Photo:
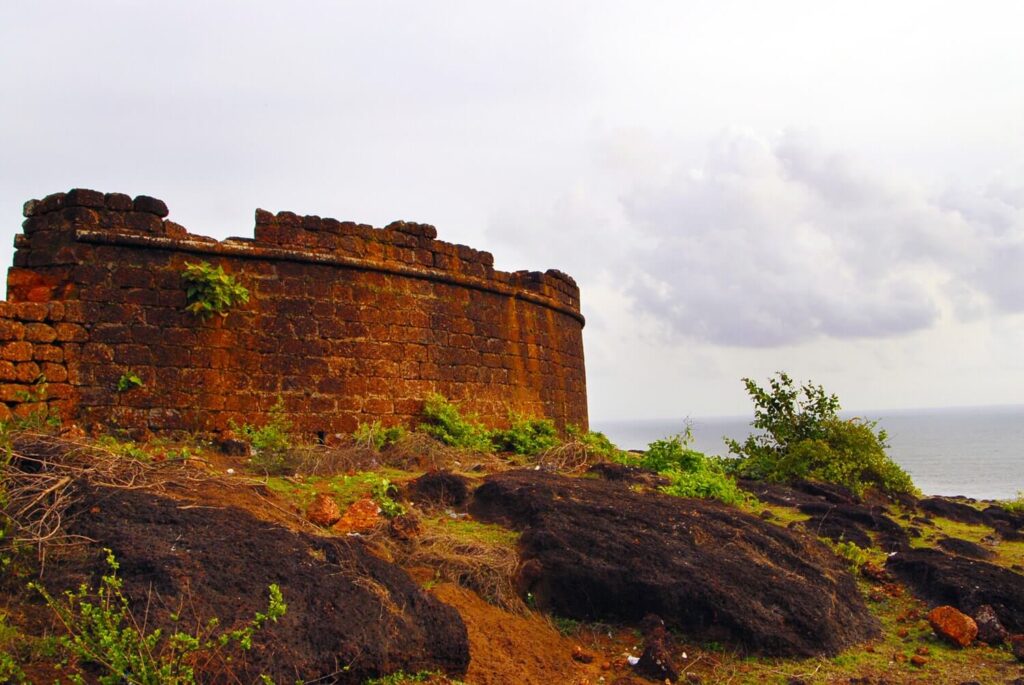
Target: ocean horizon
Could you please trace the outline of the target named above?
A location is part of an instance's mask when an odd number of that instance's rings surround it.
[[[1008,499],[1024,489],[1024,404],[978,407],[961,407],[841,412],[844,417],[858,416],[879,422],[878,426],[888,433],[889,455],[910,473],[916,485],[927,495],[965,496],[980,499]],[[593,420],[590,429],[603,432],[620,447],[626,449],[644,449],[651,441],[682,432],[689,424],[693,437],[691,447],[710,455],[728,456],[724,437],[743,441],[751,432],[752,415],[667,419]]]

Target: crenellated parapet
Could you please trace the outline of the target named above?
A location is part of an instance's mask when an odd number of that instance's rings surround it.
[[[254,236],[219,240],[195,234],[169,219],[167,204],[155,198],[77,189],[24,203],[25,219],[8,279],[8,301],[62,306],[83,331],[75,341],[58,341],[70,388],[61,391],[61,412],[87,423],[109,423],[139,430],[222,430],[229,421],[256,422],[280,396],[298,427],[317,435],[352,429],[360,421],[381,419],[388,423],[413,421],[425,394],[440,391],[492,423],[504,423],[510,411],[554,418],[560,423],[587,424],[579,290],[572,278],[559,271],[496,271],[491,253],[441,241],[432,225],[397,220],[383,228],[294,213],[256,210]],[[224,317],[202,322],[186,312],[181,275],[186,265],[200,260],[222,266],[250,290],[251,302]],[[129,371],[145,380],[142,390],[116,392],[117,377]],[[17,400],[3,400],[8,410],[19,408]],[[31,366],[22,366],[18,378],[30,376]],[[17,397],[16,388],[9,387],[3,397]]]

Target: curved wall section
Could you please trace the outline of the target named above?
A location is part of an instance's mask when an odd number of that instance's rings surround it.
[[[0,413],[28,411],[27,389],[36,408],[44,401],[87,426],[108,424],[136,431],[222,431],[232,422],[260,423],[280,397],[294,426],[307,434],[325,436],[353,430],[360,421],[414,422],[428,392],[440,392],[494,426],[506,422],[510,412],[553,418],[560,424],[588,425],[579,292],[574,280],[558,271],[508,273],[494,270],[491,254],[439,241],[433,226],[398,221],[382,229],[330,219],[257,210],[254,237],[218,241],[193,234],[168,219],[166,204],[153,198],[74,189],[26,203],[23,235],[17,236],[15,260],[8,276],[8,299],[0,312]],[[188,313],[182,273],[187,263],[203,262],[221,266],[250,291],[250,301],[206,321]],[[137,375],[144,385],[120,393],[116,386],[124,373]]]

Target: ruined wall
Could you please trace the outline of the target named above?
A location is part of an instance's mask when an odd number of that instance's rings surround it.
[[[27,400],[45,401],[84,425],[108,424],[136,430],[223,430],[230,421],[260,423],[280,396],[298,430],[326,436],[351,431],[359,422],[380,419],[390,424],[413,422],[427,393],[438,391],[494,425],[505,422],[510,411],[587,426],[587,412],[579,292],[573,280],[558,271],[506,273],[494,270],[491,254],[439,241],[432,226],[397,221],[383,229],[316,217],[257,210],[254,237],[219,241],[192,234],[167,218],[167,206],[157,199],[78,189],[26,203],[24,228],[8,278],[8,301],[0,307],[0,411],[28,412]],[[222,266],[250,291],[250,302],[206,321],[188,312],[182,272],[187,264],[203,261]],[[143,380],[143,387],[117,392],[118,379],[129,371]],[[45,399],[36,382],[46,377]]]

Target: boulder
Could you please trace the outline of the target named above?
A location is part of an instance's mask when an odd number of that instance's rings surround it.
[[[610,462],[599,462],[588,469],[589,473],[596,474],[607,480],[624,482],[652,487],[662,486],[670,484],[669,479],[656,473],[652,470]]]
[[[323,527],[329,527],[335,524],[341,517],[341,511],[334,497],[328,494],[320,493],[314,499],[307,508],[305,513],[307,520],[316,525]]]
[[[138,623],[173,631],[183,626],[203,625],[215,616],[225,628],[240,626],[267,608],[268,585],[278,584],[288,609],[283,617],[254,634],[252,650],[234,655],[233,676],[225,681],[200,672],[200,682],[258,682],[261,673],[279,682],[293,682],[298,674],[305,680],[353,685],[400,670],[412,673],[439,669],[459,678],[470,663],[467,630],[458,612],[424,592],[401,568],[372,555],[361,540],[299,534],[233,507],[203,507],[142,491],[79,485],[76,500],[65,519],[68,533],[96,541],[94,545],[76,547],[78,557],[49,561],[44,581],[55,595],[82,582],[93,583],[107,569],[101,549],[110,547],[119,562],[124,591]],[[172,620],[174,611],[183,611],[180,624]]]
[[[935,633],[949,642],[960,647],[968,647],[978,635],[978,628],[973,619],[952,606],[945,605],[936,608],[929,612],[927,619]]]
[[[659,626],[648,633],[645,639],[643,652],[634,668],[638,674],[650,680],[662,683],[668,680],[674,682],[679,678],[679,669],[676,665],[673,652],[672,638],[664,627]]]
[[[974,612],[973,618],[978,628],[977,639],[987,644],[995,646],[1004,643],[1008,636],[1008,634],[992,607],[988,605],[982,605],[978,610]]]
[[[579,620],[616,620],[637,623],[649,612],[660,616],[670,628],[701,635],[704,639],[726,641],[764,654],[803,656],[836,653],[845,647],[878,635],[880,626],[869,613],[851,575],[829,549],[809,535],[775,526],[741,511],[710,500],[684,499],[656,493],[638,494],[625,485],[603,480],[572,478],[533,471],[515,471],[490,476],[475,492],[469,508],[476,519],[504,524],[522,531],[519,544],[522,564],[517,583],[522,595],[529,594],[539,607]]]
[[[469,498],[469,482],[466,478],[447,471],[431,471],[407,484],[405,495],[408,499],[421,505],[462,508]]]
[[[812,517],[803,523],[807,529],[819,536],[829,538],[835,541],[847,541],[852,542],[863,548],[873,547],[873,543],[868,531],[878,533],[878,543],[885,551],[893,551],[909,545],[909,536],[901,526],[883,513],[883,508],[854,504],[837,504],[821,502],[803,504],[798,507],[799,511]]]
[[[915,594],[930,603],[952,605],[969,614],[975,613],[984,605],[990,605],[1004,626],[1014,632],[1024,631],[1024,575],[987,562],[949,555],[934,549],[904,549],[890,557],[886,563],[887,570],[908,585]]]
[[[380,508],[373,499],[366,497],[353,503],[336,522],[331,529],[340,534],[356,533],[361,534],[370,532],[383,523],[383,519]]]
[[[995,557],[995,553],[976,543],[964,539],[949,537],[943,537],[937,540],[937,546],[944,550],[960,556],[976,559],[982,559],[987,560]]]
[[[993,519],[988,515],[971,506],[942,497],[932,497],[918,501],[918,508],[930,514],[966,524],[991,526]]]

